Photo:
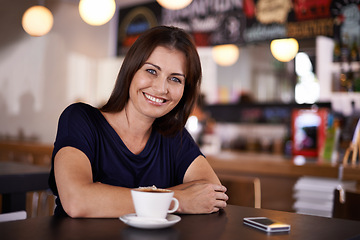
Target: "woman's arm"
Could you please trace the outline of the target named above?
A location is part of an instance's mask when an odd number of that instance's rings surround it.
[[[118,217],[122,215],[135,212],[132,201],[130,189],[98,183],[93,183],[92,169],[91,168],[90,162],[85,154],[76,148],[70,147],[64,147],[57,152],[54,161],[54,167],[55,177],[60,199],[64,209],[69,216],[74,217]]]
[[[85,154],[79,150],[72,147],[63,147],[56,155],[54,161],[54,167],[55,177],[60,199],[64,209],[70,217],[118,217],[122,215],[135,212],[132,200],[130,189],[98,183],[93,183],[93,177],[90,162]],[[225,194],[226,188],[220,184],[219,180],[209,164],[203,156],[199,156],[193,162],[186,171],[184,178],[184,184],[173,187],[174,192],[180,203],[179,213],[208,213],[215,212],[222,208],[226,207],[227,194]]]
[[[221,209],[226,207],[226,201],[228,200],[228,196],[225,194],[226,188],[222,186],[217,176],[207,161],[203,156],[198,156],[189,167],[186,172],[184,178],[184,184],[179,185],[172,188],[175,192],[175,197],[179,200],[180,204],[178,212],[185,213],[210,213],[219,211]]]

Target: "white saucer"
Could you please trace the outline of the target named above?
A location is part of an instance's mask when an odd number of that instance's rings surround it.
[[[166,219],[163,220],[151,219],[138,218],[135,213],[131,213],[133,214],[128,214],[120,217],[119,219],[122,221],[126,224],[133,227],[145,229],[156,229],[165,228],[173,225],[181,220],[181,217],[176,215],[170,214],[167,215]]]

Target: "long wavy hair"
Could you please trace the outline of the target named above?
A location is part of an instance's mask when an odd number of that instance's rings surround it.
[[[138,38],[128,51],[126,55],[118,75],[112,94],[107,102],[100,110],[104,112],[117,112],[122,110],[125,106],[129,99],[129,91],[132,80],[135,74],[144,64],[156,47],[161,46],[180,51],[186,56],[186,62],[185,85],[183,95],[178,104],[167,114],[155,120],[152,127],[163,135],[172,135],[183,129],[189,116],[190,115],[199,95],[201,79],[201,63],[192,37],[180,28],[167,26],[157,26],[146,31]]]

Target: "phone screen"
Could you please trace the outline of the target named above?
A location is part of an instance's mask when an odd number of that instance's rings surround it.
[[[274,221],[268,218],[261,218],[257,219],[252,219],[252,221],[265,225],[269,226],[275,223]]]

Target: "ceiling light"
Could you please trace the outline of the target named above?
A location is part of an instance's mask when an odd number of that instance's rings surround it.
[[[50,10],[43,6],[38,5],[31,7],[24,12],[22,19],[22,26],[23,28],[29,35],[38,37],[47,34],[51,29],[53,25],[53,16]]]
[[[232,44],[225,44],[227,45],[222,45],[214,46],[212,49],[212,54],[213,58],[218,65],[225,66],[230,66],[234,64],[238,59],[239,55],[239,49],[236,45]]]
[[[178,10],[186,7],[193,1],[191,0],[157,0],[157,2],[163,7],[172,10]]]
[[[116,8],[116,5],[115,0],[80,0],[79,5],[79,12],[81,17],[87,24],[95,26],[99,26],[104,24],[108,22],[113,16],[115,12]]]
[[[299,46],[297,40],[293,38],[289,38],[287,39],[277,39],[272,41],[270,45],[270,49],[273,56],[279,61],[284,62],[288,62],[294,58],[298,52],[299,48]]]

